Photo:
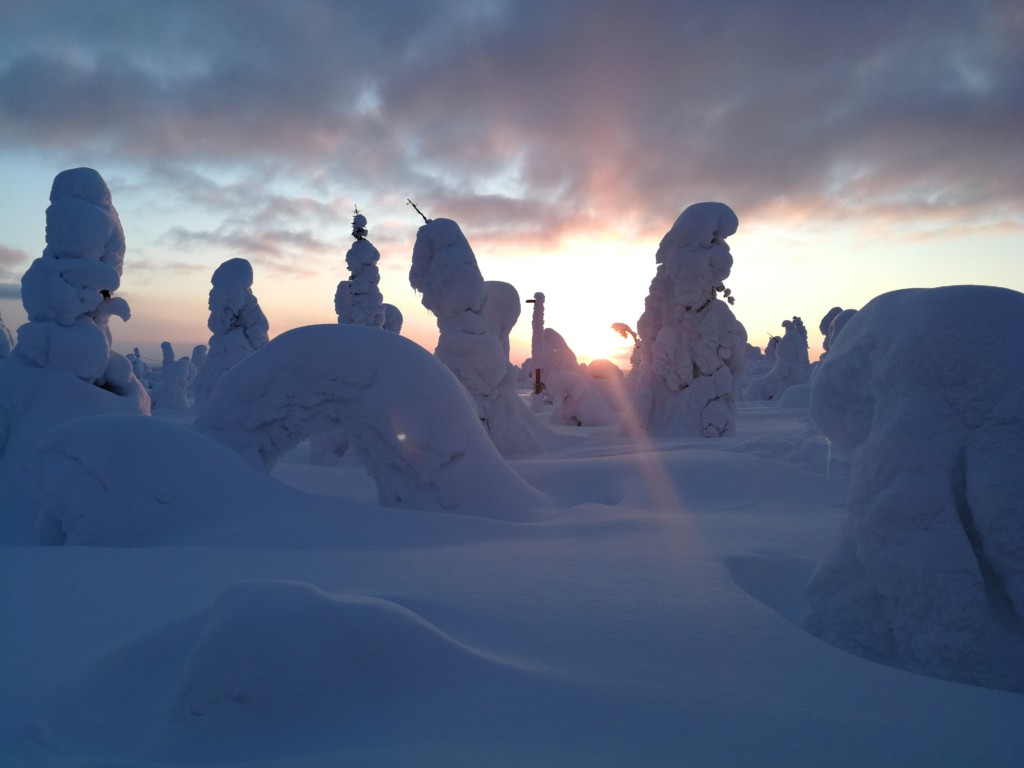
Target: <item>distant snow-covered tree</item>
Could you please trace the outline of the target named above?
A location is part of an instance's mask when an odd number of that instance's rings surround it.
[[[206,363],[195,387],[195,407],[201,409],[225,371],[267,343],[269,325],[252,290],[254,276],[251,264],[243,258],[233,258],[221,264],[211,278],[212,286],[209,297],[210,316],[207,324],[212,333],[210,340]]]

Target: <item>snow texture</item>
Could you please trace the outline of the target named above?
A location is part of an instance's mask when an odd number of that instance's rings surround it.
[[[1024,479],[1019,467],[1024,448],[1024,355],[1015,340],[1024,324],[1024,294],[980,285],[894,291],[875,298],[854,316],[835,340],[812,385],[811,416],[829,439],[853,458],[853,473],[847,520],[815,571],[806,591],[813,610],[808,626],[820,636],[844,648],[925,674],[1019,692],[1024,691]]]
[[[200,409],[211,396],[219,380],[227,370],[265,345],[268,340],[269,324],[252,291],[254,277],[251,264],[243,258],[233,258],[223,263],[214,271],[209,299],[210,315],[207,326],[213,334],[210,339],[206,363],[195,386],[195,406]]]
[[[794,317],[783,322],[784,334],[774,347],[775,363],[768,373],[751,379],[743,393],[746,400],[774,400],[780,397],[789,387],[806,384],[811,377],[811,365],[809,361],[807,331],[800,317]]]
[[[3,512],[1,539],[22,541],[31,535],[31,520],[16,511],[31,496],[27,469],[33,447],[48,428],[74,417],[99,413],[149,413],[150,399],[127,358],[113,351],[108,323],[111,315],[127,320],[130,314],[126,301],[110,294],[119,287],[125,249],[124,235],[106,183],[97,172],[85,167],[60,172],[53,182],[46,217],[46,249],[30,266],[22,281],[22,299],[29,321],[18,329],[18,342],[11,355],[0,361],[0,485],[12,503]]]
[[[456,222],[446,219],[434,219],[419,228],[413,252],[409,278],[411,286],[422,294],[422,305],[436,315],[439,333],[435,355],[449,367],[476,402],[479,417],[498,449],[506,456],[535,452],[545,447],[547,436],[544,428],[519,398],[516,392],[516,374],[508,359],[501,337],[490,332],[492,319],[486,315],[487,289],[470,245]],[[493,313],[499,329],[508,323],[509,308]]]
[[[736,426],[736,404],[744,362],[745,329],[733,315],[727,303],[717,298],[734,262],[725,239],[736,232],[739,222],[734,212],[722,203],[698,203],[685,209],[662,240],[655,258],[658,265],[637,329],[641,342],[641,363],[635,401],[638,424],[651,434],[693,437],[714,437],[734,434]]]
[[[533,520],[544,514],[544,496],[520,479],[501,457],[478,421],[476,405],[449,370],[418,345],[392,333],[360,326],[322,325],[297,328],[285,333],[226,373],[195,422],[196,429],[238,451],[252,463],[270,470],[281,456],[317,432],[343,430],[377,487],[380,504],[439,510],[512,520]]]

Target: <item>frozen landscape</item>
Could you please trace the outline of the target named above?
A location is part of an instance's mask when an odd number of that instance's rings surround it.
[[[5,625],[0,652],[0,761],[10,766],[1020,766],[1024,748],[1024,357],[1006,342],[1024,325],[1024,295],[1005,288],[969,286],[897,291],[821,321],[828,356],[811,369],[804,322],[793,316],[772,360],[751,351],[724,284],[733,262],[727,241],[739,219],[720,202],[685,209],[662,240],[630,375],[577,364],[564,338],[543,328],[543,294],[534,315],[534,362],[560,360],[550,393],[533,396],[509,358],[508,334],[520,311],[514,286],[484,279],[466,235],[453,220],[426,220],[413,246],[411,279],[441,330],[435,355],[389,329],[364,217],[353,225],[352,280],[338,286],[338,324],[297,327],[269,339],[247,261],[234,258],[212,273],[209,353],[195,406],[154,406],[134,356],[119,355],[108,321],[131,316],[117,291],[126,247],[120,221],[100,174],[80,167],[56,177],[47,214],[47,247],[26,273],[22,293],[29,321],[9,337],[0,360],[0,579]],[[186,396],[187,372],[168,348],[167,369],[182,369],[171,404]],[[752,379],[744,370],[749,355],[765,370]]]

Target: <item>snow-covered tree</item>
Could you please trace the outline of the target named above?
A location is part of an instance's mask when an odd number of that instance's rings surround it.
[[[214,271],[209,299],[210,316],[207,325],[213,334],[210,338],[206,364],[195,386],[195,407],[201,409],[225,371],[267,343],[269,325],[252,290],[254,276],[251,264],[243,258],[234,258],[223,263]]]
[[[46,248],[23,275],[21,296],[29,321],[18,329],[18,342],[9,356],[0,361],[0,413],[7,416],[0,419],[0,484],[12,509],[31,509],[25,497],[30,491],[29,459],[38,438],[54,425],[75,417],[105,413],[150,414],[150,399],[127,358],[111,350],[110,316],[128,320],[130,313],[127,301],[112,294],[119,288],[126,242],[110,192],[101,175],[91,168],[77,168],[58,173],[53,183],[46,215]],[[15,539],[24,537],[32,521],[2,519],[0,525]]]
[[[800,317],[794,317],[783,322],[784,334],[775,347],[775,364],[768,373],[751,379],[744,392],[746,400],[775,400],[791,386],[805,384],[810,380],[811,366],[809,361],[807,331]]]
[[[188,357],[183,357],[162,366],[160,378],[151,393],[153,408],[183,410],[188,408],[188,391],[196,376],[197,370]]]
[[[727,205],[712,202],[694,204],[683,211],[661,242],[655,259],[658,265],[637,329],[641,343],[641,365],[634,406],[639,424],[652,434],[713,437],[735,433],[737,395],[743,369],[746,332],[729,308],[732,298],[724,284],[734,262],[725,239],[736,232],[739,220]]]
[[[2,315],[0,315],[0,358],[4,358],[8,356],[12,350],[15,344],[13,336],[3,321]]]
[[[1024,356],[1014,341],[1024,324],[1024,293],[984,285],[899,290],[876,297],[850,319],[812,381],[810,416],[834,445],[852,458],[852,473],[847,518],[813,573],[806,592],[812,611],[809,629],[835,644],[916,672],[1024,693],[1024,476],[1019,469],[1024,448]]]
[[[174,364],[176,359],[173,347],[170,342],[166,341],[161,343],[161,349],[162,357],[161,364],[164,368]]]
[[[421,293],[423,306],[435,314],[440,334],[435,353],[455,374],[477,403],[480,418],[497,447],[506,455],[533,451],[539,447],[538,435],[532,414],[522,404],[515,391],[515,375],[499,337],[490,333],[484,308],[487,300],[487,289],[470,245],[456,222],[446,219],[433,219],[419,229],[414,247],[410,272],[410,285]]]
[[[366,237],[368,233],[366,217],[357,210],[352,222],[352,235],[355,240],[346,255],[346,261],[350,274],[350,279],[339,283],[335,298],[335,307],[340,323],[382,328],[385,321],[382,295],[379,289],[380,272],[377,266],[380,256],[379,252]]]

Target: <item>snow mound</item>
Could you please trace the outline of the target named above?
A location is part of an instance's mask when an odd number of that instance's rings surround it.
[[[813,609],[808,629],[836,645],[916,672],[1007,690],[1024,691],[1024,479],[1020,469],[1024,446],[1024,357],[1012,341],[1024,325],[1024,294],[982,285],[896,291],[876,297],[853,317],[833,343],[812,384],[810,415],[833,444],[851,454],[853,465],[848,517],[808,583],[807,595]]]
[[[363,326],[317,325],[287,331],[225,373],[194,425],[198,430],[236,450],[256,465],[270,470],[279,457],[312,435],[342,429],[349,436],[350,444],[376,482],[381,505],[433,509],[513,521],[535,520],[543,515],[548,502],[514,472],[497,451],[478,419],[476,404],[447,367],[415,343],[393,333]]]
[[[498,663],[459,643],[410,610],[387,600],[355,595],[333,596],[310,584],[291,581],[252,581],[238,583],[225,590],[216,600],[200,638],[189,654],[173,704],[172,716],[176,721],[199,723],[204,730],[213,730],[231,719],[292,714],[321,720],[327,712],[364,707],[368,700],[383,702],[435,687],[456,669],[464,675],[468,664],[475,671]]]
[[[55,689],[36,722],[36,738],[46,750],[96,758],[95,764],[265,764],[281,758],[293,765],[301,756],[372,744],[389,725],[407,733],[417,726],[429,729],[456,715],[468,721],[500,703],[502,696],[532,690],[545,674],[541,670],[479,651],[452,638],[416,613],[394,602],[369,596],[332,594],[303,581],[255,580],[234,583],[221,591],[210,608],[189,614],[105,654],[82,674]]]
[[[234,530],[232,541],[245,540],[245,531],[252,527],[270,529],[260,510],[276,504],[290,512],[279,514],[297,524],[300,518],[294,511],[302,496],[256,470],[234,452],[188,428],[158,419],[127,415],[112,415],[78,418],[53,428],[40,442],[30,466],[39,512],[37,529],[40,543],[97,546],[143,546],[191,543],[204,538],[200,531],[218,526]]]

